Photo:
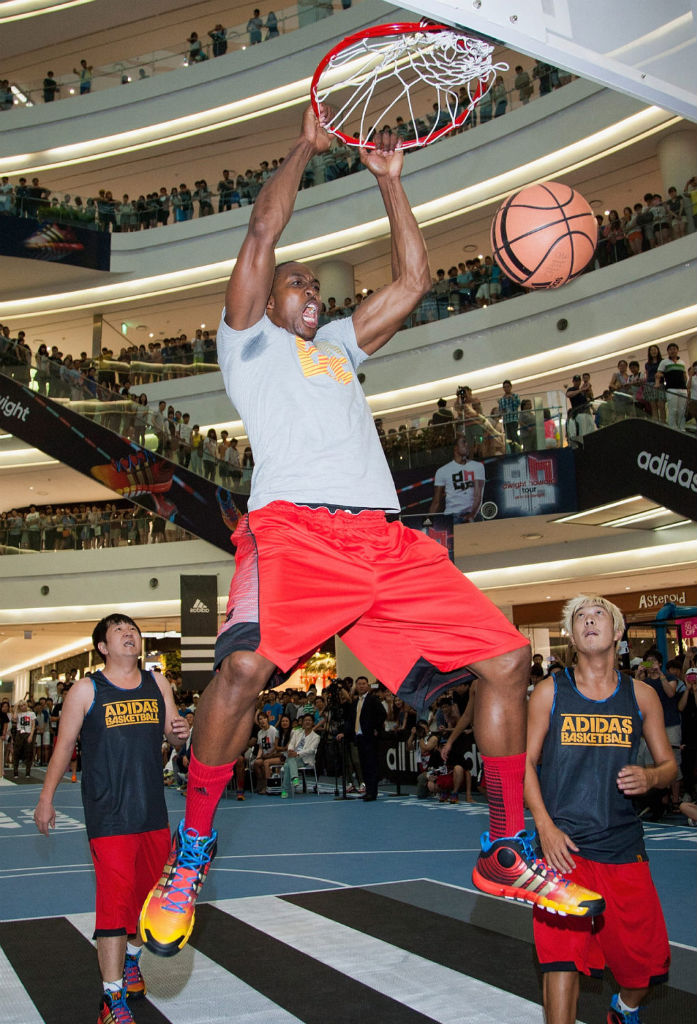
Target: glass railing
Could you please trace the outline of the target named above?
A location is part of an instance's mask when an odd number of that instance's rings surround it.
[[[391,470],[432,466],[449,460],[456,436],[463,433],[469,442],[470,456],[478,460],[566,446],[581,447],[585,436],[625,418],[654,419],[694,436],[697,431],[697,402],[671,395],[669,407],[661,392],[654,389],[654,398],[645,397],[643,384],[639,383],[614,391],[607,400],[595,399],[570,411],[559,405],[548,405],[549,395],[517,392],[522,406],[508,423],[503,421],[496,396],[458,398],[446,412],[423,413],[408,425],[387,423],[388,416],[376,418],[376,427]],[[187,413],[165,404],[163,421],[158,410],[121,391],[129,387],[129,378],[116,380],[114,368],[95,367],[91,362],[85,370],[48,361],[35,366],[28,348],[8,341],[0,352],[0,372],[57,401],[119,435],[137,443],[236,493],[249,494],[254,461],[245,434],[233,439],[227,436],[208,436],[210,428],[190,432],[182,417]],[[7,365],[8,352],[16,360],[15,365]]]
[[[80,75],[81,68],[54,77],[55,86],[43,80],[17,79],[8,81],[14,104],[26,106],[78,97],[88,92],[96,92],[145,80],[153,76],[221,57],[228,53],[242,51],[257,43],[273,43],[274,38],[293,32],[351,6],[351,0],[322,0],[301,0],[298,4],[275,12],[275,21],[267,12],[261,20],[261,27],[248,21],[223,29],[222,36],[215,25],[202,33],[195,32],[173,46],[131,56],[109,64],[91,67],[87,74]]]
[[[0,555],[26,555],[71,550],[87,550],[193,540],[195,537],[180,527],[139,507],[112,510],[111,506],[93,506],[87,511],[84,505],[57,508],[53,512],[53,506],[42,506],[37,517],[30,513],[14,511],[0,514]]]
[[[105,181],[101,196],[83,197],[84,185],[67,183],[57,192],[41,184],[38,193],[17,184],[0,195],[0,207],[5,213],[68,224],[99,230],[125,233],[156,228],[253,204],[266,178],[274,169],[273,161],[270,166],[255,168],[237,176],[228,189],[207,188],[181,190],[178,185],[168,190],[159,176],[158,180],[140,184],[138,198],[134,194],[126,203],[114,198]],[[329,152],[313,159],[303,173],[300,188],[305,190],[364,170],[357,150],[335,140]],[[470,130],[548,93],[537,90],[521,100],[520,89],[510,88],[494,107],[491,103],[474,111],[460,132]],[[400,130],[406,140],[414,137],[411,122],[405,122]],[[556,89],[573,81],[573,76],[564,72],[557,80]],[[218,160],[207,176],[214,182],[220,173]],[[238,154],[237,160],[245,162],[243,154]]]

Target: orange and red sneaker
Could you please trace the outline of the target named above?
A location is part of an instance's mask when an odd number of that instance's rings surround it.
[[[535,856],[534,844],[536,835],[521,831],[514,836],[491,841],[487,832],[481,838],[481,851],[472,874],[473,884],[482,891],[492,895],[534,904],[553,913],[583,917],[592,917],[602,913],[605,908],[605,902],[602,896],[567,879],[560,873]]]
[[[188,940],[194,924],[195,912],[195,902],[216,852],[217,834],[214,830],[211,836],[201,836],[195,829],[185,828],[183,820],[175,831],[170,853],[161,877],[146,899],[140,915],[139,929],[142,940],[151,952],[164,957],[172,956],[181,950]]]

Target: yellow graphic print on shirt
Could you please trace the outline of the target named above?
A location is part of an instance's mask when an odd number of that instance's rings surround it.
[[[143,724],[159,723],[158,699],[141,699],[139,700],[125,700],[112,702],[104,705],[106,727],[109,728],[117,726]]]
[[[616,715],[592,715],[562,714],[561,731],[561,745],[600,746],[631,747],[632,737],[632,716]]]
[[[296,336],[296,343],[299,360],[303,374],[307,378],[322,374],[327,376],[341,384],[349,384],[353,379],[353,373],[346,368],[348,361],[337,346],[325,346],[328,350],[336,352],[336,355],[329,355],[317,348],[312,341],[306,340]]]

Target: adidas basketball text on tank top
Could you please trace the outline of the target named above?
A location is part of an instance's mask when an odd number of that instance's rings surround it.
[[[642,733],[642,718],[635,698],[633,680],[617,672],[617,688],[607,699],[598,701],[587,698],[576,687],[573,672],[569,669],[554,675],[555,693],[548,732],[543,745],[539,779],[545,806],[554,823],[571,837],[583,858],[605,863],[624,863],[647,859],[643,839],[643,829],[630,798],[623,795],[617,785],[618,772],[626,765],[636,763],[637,752]]]
[[[141,671],[141,683],[136,689],[124,689],[112,684],[102,672],[93,673],[94,700],[84,720],[80,736],[82,763],[82,794],[88,838],[133,834],[169,827],[164,795],[162,765],[162,743],[165,726],[165,703],[159,688],[150,671]]]

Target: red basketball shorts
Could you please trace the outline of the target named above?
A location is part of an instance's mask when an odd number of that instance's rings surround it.
[[[542,972],[575,971],[588,975],[601,976],[606,964],[621,987],[641,989],[667,980],[671,956],[664,919],[657,893],[652,880],[648,862],[635,862],[616,865],[593,862],[574,855],[577,867],[566,877],[604,896],[606,907],[604,913],[592,919],[554,916],[538,908],[534,908],[534,940]]]
[[[389,689],[417,709],[430,704],[438,693],[469,675],[462,668],[526,646],[527,641],[504,616],[451,562],[444,546],[396,521],[389,522],[382,511],[351,512],[308,508],[285,502],[274,502],[243,517],[232,539],[236,546],[236,571],[231,586],[226,619],[216,641],[216,668],[232,651],[254,650],[286,673],[302,662],[327,638],[338,633],[362,663]]]
[[[146,897],[161,875],[162,867],[169,853],[171,839],[167,828],[142,833],[90,839],[90,847],[96,875],[96,920],[94,938],[101,936],[136,934],[139,914]]]

